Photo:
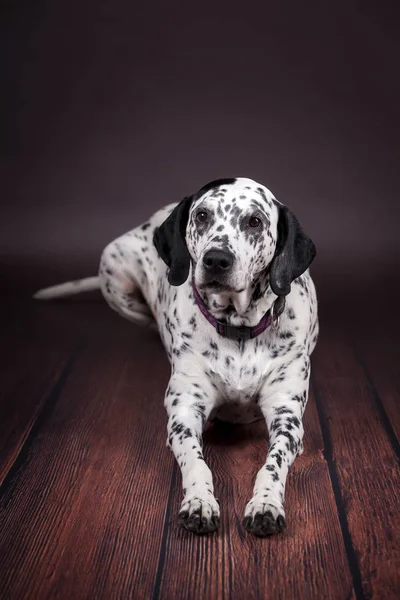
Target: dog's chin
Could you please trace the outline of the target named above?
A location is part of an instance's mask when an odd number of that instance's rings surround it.
[[[250,288],[242,287],[241,289],[238,285],[233,285],[227,282],[213,280],[203,281],[196,283],[197,289],[209,297],[210,307],[213,311],[215,310],[219,313],[220,311],[233,310],[233,309],[240,315],[244,314],[249,304],[251,296],[251,292]]]

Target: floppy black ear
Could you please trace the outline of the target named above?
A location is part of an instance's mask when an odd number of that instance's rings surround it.
[[[189,215],[189,210],[194,197],[190,196],[184,198],[173,210],[166,220],[155,231],[153,238],[153,242],[159,255],[169,268],[168,280],[171,285],[178,286],[184,283],[189,275],[190,261],[191,258],[186,243],[186,228]]]
[[[271,263],[270,272],[270,283],[272,291],[279,296],[285,296],[290,293],[291,287],[291,282],[305,272],[312,262],[316,255],[316,249],[313,242],[303,231],[297,219],[290,209],[283,205],[279,205],[278,232],[277,246],[274,257]]]

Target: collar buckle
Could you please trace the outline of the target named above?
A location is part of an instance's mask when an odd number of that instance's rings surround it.
[[[275,313],[275,301],[271,306],[270,311],[271,323],[271,327],[273,330],[277,330],[279,327],[280,314],[279,313]]]
[[[233,326],[223,322],[217,320],[217,332],[223,337],[229,338],[229,339],[237,341],[245,341],[251,338],[251,328],[244,326],[239,327],[237,326]]]

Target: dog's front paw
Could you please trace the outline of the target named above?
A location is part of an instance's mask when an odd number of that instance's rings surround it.
[[[267,497],[253,497],[246,507],[243,525],[248,532],[258,536],[266,536],[277,533],[283,532],[286,528],[285,514],[282,506],[277,506],[276,503],[269,502]]]
[[[194,533],[201,534],[210,533],[216,531],[220,524],[220,514],[218,501],[211,495],[206,499],[196,496],[186,497],[183,501],[178,516],[179,524],[187,530]]]

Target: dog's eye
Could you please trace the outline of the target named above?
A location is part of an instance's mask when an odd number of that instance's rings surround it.
[[[260,218],[253,216],[249,219],[249,226],[253,228],[257,228],[261,226],[262,223]]]
[[[208,215],[206,211],[202,210],[199,210],[196,214],[196,220],[197,222],[202,224],[206,223],[208,219]]]

